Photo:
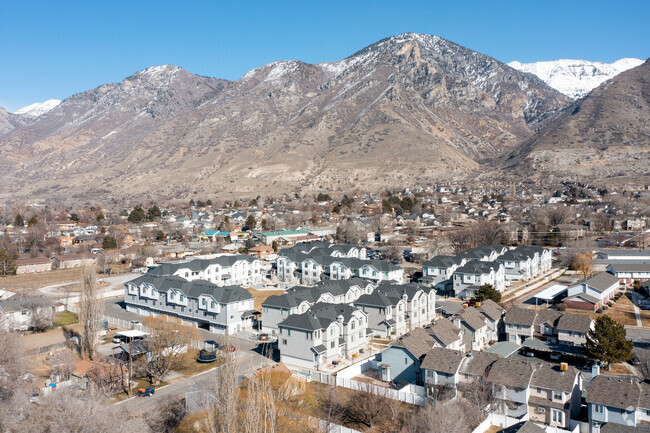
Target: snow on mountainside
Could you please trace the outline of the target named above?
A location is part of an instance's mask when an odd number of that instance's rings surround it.
[[[42,103],[34,103],[13,112],[13,114],[21,114],[36,117],[40,116],[50,111],[56,107],[61,103],[61,100],[54,99],[50,99]]]
[[[624,58],[610,64],[599,62],[593,62],[582,60],[571,60],[565,59],[554,61],[547,61],[523,64],[516,61],[507,64],[518,70],[536,75],[551,87],[572,98],[577,99],[584,96],[605,81],[612,78],[622,72],[640,65],[644,61],[634,58]]]

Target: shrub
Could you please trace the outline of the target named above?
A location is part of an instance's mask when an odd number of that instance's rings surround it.
[[[596,313],[600,314],[601,312],[602,314],[603,310],[604,309],[600,308],[596,310]]]
[[[559,311],[565,311],[567,308],[567,306],[563,303],[559,303],[557,307]]]

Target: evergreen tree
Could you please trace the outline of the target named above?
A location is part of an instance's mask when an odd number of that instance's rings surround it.
[[[76,213],[72,213],[71,215],[70,213],[70,220],[77,222],[79,222],[79,217]]]
[[[128,221],[132,223],[139,223],[143,221],[145,219],[146,215],[144,211],[141,206],[137,205],[131,212],[128,217]]]
[[[157,241],[164,241],[165,239],[165,235],[163,231],[161,230],[159,231],[158,232],[156,238]]]
[[[481,302],[488,299],[498,303],[501,301],[501,293],[496,290],[491,284],[483,284],[479,289],[477,293],[471,300],[472,303]]]
[[[38,224],[38,220],[36,216],[32,216],[28,221],[28,225],[31,227],[32,227]]]
[[[117,249],[118,247],[117,242],[115,238],[108,235],[104,237],[102,244],[102,249],[106,250],[113,249]]]
[[[14,257],[4,250],[5,249],[0,249],[0,275],[9,275],[15,273],[15,262]]]
[[[161,211],[157,205],[155,205],[148,209],[147,214],[147,219],[151,221],[161,217],[162,214]]]
[[[626,339],[626,331],[624,326],[607,315],[603,315],[597,318],[594,329],[590,331],[587,335],[585,347],[585,353],[588,358],[608,364],[623,362],[629,360],[632,356],[633,342]]]
[[[245,228],[249,230],[250,231],[255,229],[257,223],[255,218],[253,214],[250,214],[247,218],[245,224]]]
[[[393,212],[393,208],[391,204],[388,199],[383,199],[382,202],[382,213],[388,214],[392,214]]]

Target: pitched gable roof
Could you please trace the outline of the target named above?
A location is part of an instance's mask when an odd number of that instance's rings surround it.
[[[463,353],[457,350],[453,350],[439,347],[435,347],[429,350],[425,355],[420,368],[432,370],[448,374],[455,374],[466,356]]]
[[[422,328],[416,328],[395,341],[393,345],[406,348],[412,355],[419,359],[432,348],[435,342],[431,336]]]

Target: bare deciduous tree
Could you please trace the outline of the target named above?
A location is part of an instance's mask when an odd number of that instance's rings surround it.
[[[159,317],[146,317],[143,322],[150,330],[150,335],[147,340],[148,355],[139,359],[139,369],[145,373],[153,384],[158,384],[164,375],[174,368],[178,363],[182,355],[190,346],[192,339],[199,339],[199,334],[196,328],[185,326],[173,321],[168,321]]]
[[[23,353],[21,345],[17,334],[6,331],[0,326],[0,431],[9,431],[8,426],[18,414],[16,398],[20,396],[21,381],[20,379],[24,372]]]
[[[237,415],[239,391],[238,376],[238,364],[236,356],[227,356],[223,365],[216,369],[216,373],[214,389],[214,394],[216,398],[215,404],[206,412],[205,427],[208,432],[213,433],[235,433],[239,432],[239,420]]]
[[[115,406],[111,405],[99,394],[95,394],[91,391],[80,393],[69,390],[60,390],[47,397],[41,397],[38,405],[25,405],[25,415],[14,425],[14,431],[27,431],[34,433],[68,432],[73,433],[119,432],[124,433],[146,433],[152,431],[141,417],[128,415]]]
[[[585,280],[592,273],[593,257],[591,253],[580,253],[576,255],[573,261],[572,265],[573,269],[578,271],[582,273]]]
[[[104,305],[96,281],[96,276],[93,268],[84,266],[82,270],[82,284],[80,297],[79,314],[79,319],[81,326],[81,354],[83,358],[93,359],[95,355],[95,351],[99,340],[98,333],[101,329],[104,309]]]
[[[30,328],[36,332],[43,332],[51,328],[52,328],[53,319],[52,314],[52,308],[46,304],[36,301],[29,301],[26,305],[30,315]]]

